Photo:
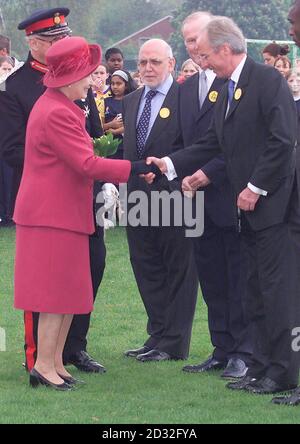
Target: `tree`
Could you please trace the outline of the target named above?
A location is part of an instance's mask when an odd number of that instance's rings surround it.
[[[267,3],[260,0],[220,0],[216,1],[206,0],[186,0],[176,13],[173,24],[177,31],[173,36],[171,40],[171,44],[179,61],[183,61],[187,56],[181,34],[181,24],[186,17],[193,12],[198,11],[209,11],[215,15],[222,15],[230,17],[237,23],[242,30],[247,39],[257,39],[284,40],[288,39],[288,26],[287,17],[290,6],[290,0],[269,0]],[[249,53],[257,58],[259,51],[250,47]]]
[[[2,12],[5,26],[4,31],[12,40],[12,48],[13,52],[17,57],[24,58],[28,50],[23,34],[17,30],[18,23],[37,9],[52,8],[56,8],[58,3],[63,3],[56,0],[0,0],[0,9]],[[67,19],[70,23],[74,35],[83,35],[89,40],[96,41],[97,15],[106,2],[103,0],[63,0],[64,6],[69,8],[71,12]]]

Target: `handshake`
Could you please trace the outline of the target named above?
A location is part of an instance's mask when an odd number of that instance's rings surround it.
[[[148,184],[152,184],[155,179],[161,176],[166,173],[169,173],[167,161],[163,158],[149,157],[145,160],[138,161],[136,162],[132,162],[132,167],[131,174],[138,175],[143,178]],[[204,172],[200,169],[191,176],[185,177],[182,182],[182,190],[184,194],[188,197],[193,197],[197,189],[207,187],[211,182]]]
[[[149,184],[153,183],[154,180],[161,177],[167,170],[166,162],[162,159],[154,158],[150,157],[145,160],[133,161],[131,163],[131,175],[134,176],[138,175],[144,179]]]

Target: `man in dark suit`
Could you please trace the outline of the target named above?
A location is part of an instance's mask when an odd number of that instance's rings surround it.
[[[47,72],[46,59],[46,52],[55,41],[68,36],[71,32],[65,18],[69,13],[68,8],[56,8],[36,11],[19,25],[19,30],[25,30],[30,50],[28,58],[24,65],[6,80],[4,91],[0,93],[0,110],[1,154],[7,163],[14,169],[13,194],[12,211],[18,190],[23,170],[25,142],[25,134],[28,118],[34,104],[46,89],[43,84],[43,76]],[[105,372],[105,368],[89,356],[86,350],[87,342],[86,338],[90,321],[90,315],[79,315],[74,317],[64,351],[64,362],[73,364],[82,371],[101,373]],[[90,248],[91,268],[93,287],[95,298],[102,278],[105,265],[105,247],[103,237],[103,230],[100,226],[94,236],[90,236]],[[37,351],[37,341],[38,313],[25,312],[24,316],[25,334],[25,351],[26,367],[29,371],[33,368]],[[101,124],[91,90],[88,97],[89,105],[89,117],[87,121],[87,127],[92,137],[99,137],[102,133]],[[79,105],[84,107],[84,103]]]
[[[238,223],[241,227],[244,253],[247,261],[247,309],[254,326],[254,348],[251,364],[245,377],[238,381],[227,385],[230,389],[241,390],[259,394],[275,393],[292,389],[297,386],[299,369],[297,355],[292,348],[292,329],[300,322],[296,317],[299,303],[297,265],[294,254],[295,250],[290,231],[290,217],[296,204],[295,171],[296,115],[294,103],[284,78],[271,67],[256,63],[247,56],[244,36],[235,23],[226,17],[217,17],[210,21],[198,41],[199,54],[205,60],[218,76],[228,79],[215,108],[213,123],[205,138],[189,148],[170,155],[167,159],[148,159],[149,163],[154,161],[167,175],[184,177],[191,175],[195,170],[220,153],[224,154],[228,176],[236,194]],[[183,188],[192,190],[198,187],[197,174],[190,177]]]
[[[236,226],[235,203],[233,190],[226,173],[226,164],[222,155],[205,164],[197,173],[201,181],[201,187],[204,191],[205,213],[204,232],[202,236],[193,239],[196,263],[203,296],[208,308],[208,320],[211,339],[214,349],[211,357],[201,364],[184,366],[183,370],[189,372],[200,372],[226,368],[221,376],[231,378],[240,378],[245,376],[252,351],[251,335],[245,318],[244,307],[244,289],[241,270],[242,263],[240,237]],[[196,12],[186,18],[183,24],[182,31],[187,51],[194,62],[200,66],[201,72],[189,78],[180,88],[180,114],[182,133],[184,146],[189,146],[196,142],[200,137],[205,135],[211,123],[214,108],[225,80],[217,78],[214,72],[208,68],[207,61],[203,60],[198,57],[197,39],[204,28],[212,18],[212,14],[205,12]]]
[[[289,12],[288,19],[290,23],[290,28],[289,33],[298,47],[300,47],[300,0],[295,0]],[[277,397],[272,400],[273,403],[281,405],[288,405],[293,406],[300,405],[300,386],[289,396]],[[296,164],[297,174],[298,196],[300,192],[300,145],[300,130],[299,119],[298,121],[298,126],[297,149],[297,160]],[[296,240],[298,252],[298,256],[299,258],[300,241],[299,230],[299,226],[294,233],[294,239]],[[298,208],[298,216],[300,211]],[[300,327],[300,323],[296,326]]]
[[[125,356],[134,357],[140,362],[153,361],[162,361],[172,359],[184,359],[188,356],[192,326],[198,287],[197,278],[190,239],[185,238],[185,226],[164,226],[161,219],[158,226],[140,225],[135,227],[128,224],[127,233],[131,262],[137,283],[148,317],[148,338],[141,348],[126,351]],[[164,40],[154,39],[143,44],[139,54],[139,69],[145,87],[125,97],[123,117],[125,130],[124,139],[124,158],[131,160],[144,159],[150,155],[167,155],[176,149],[176,143],[180,135],[178,115],[178,93],[179,87],[171,75],[175,64],[171,49]],[[144,192],[149,198],[153,190],[171,190],[167,180],[163,180],[156,188],[148,186],[142,178],[131,178],[128,187],[128,193],[136,191]],[[142,217],[144,221],[154,213],[148,206]]]

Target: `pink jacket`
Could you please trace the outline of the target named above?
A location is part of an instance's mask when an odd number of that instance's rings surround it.
[[[26,137],[24,170],[14,212],[14,220],[17,224],[29,226],[44,226],[65,229],[88,234],[94,233],[94,224],[92,203],[93,199],[93,184],[94,180],[117,183],[127,183],[130,174],[131,166],[130,161],[104,159],[94,155],[91,140],[85,129],[85,118],[81,109],[58,90],[48,89],[39,99],[34,106],[29,118]]]

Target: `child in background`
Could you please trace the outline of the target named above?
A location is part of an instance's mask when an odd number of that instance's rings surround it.
[[[187,59],[182,65],[180,75],[181,82],[180,80],[177,80],[179,84],[184,82],[190,77],[199,72],[199,66],[191,59]]]
[[[124,96],[132,92],[136,89],[135,83],[128,72],[121,70],[117,70],[111,77],[110,87],[111,89],[111,97],[104,98],[105,114],[105,122],[103,126],[105,132],[110,132],[116,137],[123,141],[123,137],[124,129],[122,115],[122,100]],[[123,159],[123,142],[119,146],[118,151],[111,158]]]
[[[14,63],[11,57],[7,56],[0,56],[0,83],[6,79],[10,74],[12,71],[14,67]]]
[[[111,96],[110,85],[107,85],[106,82],[109,76],[108,69],[106,65],[99,65],[95,72],[92,75],[92,79],[94,83],[92,87],[97,107],[102,125],[103,127],[105,120],[105,110],[104,99]]]
[[[290,60],[287,56],[278,56],[275,62],[274,66],[286,79],[287,74],[288,74],[292,67],[292,64]]]
[[[286,77],[287,82],[294,99],[297,110],[298,118],[299,121],[300,117],[300,83],[299,68],[295,69],[293,69],[289,71]]]

